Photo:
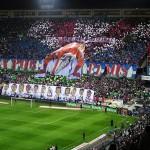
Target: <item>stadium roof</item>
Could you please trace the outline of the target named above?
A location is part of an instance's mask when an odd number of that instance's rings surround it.
[[[120,8],[118,9],[125,8],[150,8],[150,0],[90,0],[92,1],[88,0],[53,0],[55,1],[54,5],[54,9],[84,9],[88,8],[89,9],[97,9],[95,8],[99,9],[104,8],[102,9],[111,8]],[[8,10],[15,9],[40,9],[40,1],[42,0],[0,0],[0,9],[3,10],[10,9]]]

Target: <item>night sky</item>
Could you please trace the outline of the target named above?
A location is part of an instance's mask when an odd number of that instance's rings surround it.
[[[55,0],[54,10],[55,9],[86,9],[86,8],[91,9],[98,8],[96,9],[117,8],[150,8],[150,0],[90,0]],[[10,9],[8,10],[15,9],[40,9],[40,0],[0,0],[0,9],[3,10]]]

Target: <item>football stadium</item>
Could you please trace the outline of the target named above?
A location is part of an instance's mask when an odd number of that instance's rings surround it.
[[[136,4],[125,2],[121,3],[117,0],[110,1],[108,0],[99,2],[95,0],[92,2],[69,0],[37,0],[26,1],[12,0],[12,3],[7,0],[0,5],[0,124],[0,150],[101,150],[150,150],[150,47],[150,7],[145,0],[141,4],[139,0]]]

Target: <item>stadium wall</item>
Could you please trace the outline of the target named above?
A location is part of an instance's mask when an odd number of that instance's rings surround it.
[[[133,9],[75,9],[57,10],[0,10],[0,18],[47,18],[45,17],[51,18],[55,18],[72,17],[70,18],[77,17],[98,17],[116,17],[120,18],[125,17],[131,17],[129,18],[136,17],[144,17],[149,18],[150,16],[150,9],[148,8],[143,9],[137,8]]]

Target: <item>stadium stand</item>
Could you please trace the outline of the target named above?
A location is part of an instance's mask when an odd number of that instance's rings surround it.
[[[141,75],[146,74],[143,68],[139,68],[147,55],[148,46],[150,39],[150,21],[146,18],[142,19],[132,18],[106,18],[97,19],[93,17],[87,18],[72,18],[24,18],[16,19],[14,18],[0,19],[0,58],[2,59],[6,58],[17,59],[43,59],[48,54],[71,42],[82,42],[86,44],[85,55],[85,60],[95,62],[111,63],[137,65],[139,69],[138,70],[135,79],[119,78],[110,78],[106,76],[106,70],[101,77],[96,77],[89,75],[82,75],[80,79],[70,80],[63,76],[51,75],[47,74],[45,78],[36,78],[34,77],[37,72],[27,71],[27,72],[4,69],[0,69],[0,79],[1,83],[9,83],[38,84],[43,85],[75,87],[80,88],[91,89],[95,91],[94,97],[99,98],[93,101],[95,105],[102,105],[101,99],[123,100],[123,104],[133,105],[134,104],[141,104],[143,109],[146,110],[150,103],[150,87],[148,81],[141,80]],[[123,130],[118,136],[115,142],[117,149],[130,150],[135,148],[138,150],[144,150],[143,146],[146,142],[142,138],[146,138],[149,143],[149,114],[140,114],[138,115],[143,115],[140,121],[133,125],[126,131]],[[101,149],[105,148],[111,149],[110,143],[106,142],[105,145],[98,141],[97,143],[84,149],[94,148]],[[132,114],[139,109],[134,109]],[[1,84],[1,91],[4,84]],[[103,38],[104,42],[100,42]]]

